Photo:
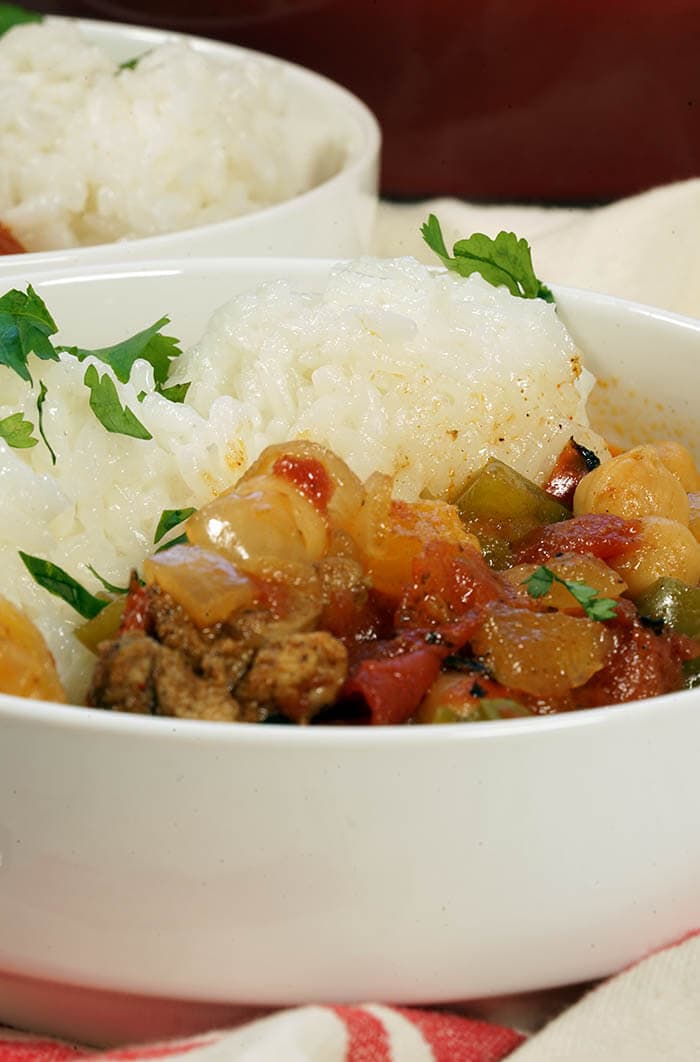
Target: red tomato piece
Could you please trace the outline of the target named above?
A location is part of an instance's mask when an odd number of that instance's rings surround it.
[[[626,609],[618,608],[618,619],[607,624],[614,637],[614,646],[605,667],[574,693],[577,704],[582,707],[596,707],[653,697],[682,689],[684,684],[682,661],[697,656],[700,648],[696,642],[693,646],[686,644],[694,641],[677,635],[656,634],[654,630],[644,625]]]
[[[17,240],[9,229],[0,222],[0,255],[7,255],[21,253],[26,253],[24,246]]]
[[[413,581],[401,598],[396,616],[397,627],[434,627],[449,624],[469,613],[479,614],[488,603],[495,600],[505,601],[523,608],[523,603],[510,585],[491,569],[477,549],[440,541],[434,541],[427,544],[421,554],[413,563]]]
[[[551,496],[569,509],[573,508],[573,499],[576,488],[581,479],[590,471],[599,465],[600,461],[592,451],[576,443],[572,436],[560,453],[547,481],[544,486],[544,490]]]
[[[360,697],[366,702],[371,714],[371,723],[376,725],[404,724],[414,713],[428,690],[437,677],[445,650],[438,647],[397,639],[389,643],[374,643],[374,650],[383,656],[361,661],[342,688],[339,698]]]
[[[275,461],[272,471],[276,475],[287,480],[317,508],[320,512],[325,513],[334,490],[333,481],[321,462],[312,458],[306,458],[286,453]]]
[[[601,559],[611,558],[623,552],[630,547],[641,526],[637,520],[626,520],[613,514],[590,513],[539,528],[527,535],[514,547],[514,564],[527,563],[542,563],[554,556],[567,552],[590,554]]]
[[[120,635],[128,631],[146,631],[149,626],[149,613],[150,591],[148,586],[141,586],[137,579],[131,581],[119,630]]]

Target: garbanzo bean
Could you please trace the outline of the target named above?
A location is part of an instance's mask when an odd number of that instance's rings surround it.
[[[691,492],[688,494],[689,508],[689,526],[696,539],[700,542],[700,492]]]
[[[574,494],[574,515],[589,513],[610,513],[629,519],[655,515],[681,523],[687,527],[689,518],[688,496],[677,476],[668,469],[653,446],[646,445],[634,448],[611,459],[583,477]]]
[[[664,440],[664,441],[652,444],[652,448],[656,451],[662,462],[679,480],[686,492],[700,491],[700,473],[689,450],[677,442]]]
[[[609,562],[627,583],[633,597],[645,590],[662,576],[669,576],[694,586],[700,581],[700,544],[688,528],[679,522],[656,516],[643,516],[641,520],[641,528],[631,548]]]

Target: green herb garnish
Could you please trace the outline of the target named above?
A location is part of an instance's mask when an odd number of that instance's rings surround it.
[[[177,509],[167,509],[163,511],[157,525],[153,540],[154,544],[158,543],[167,533],[190,517],[196,510],[192,507]]]
[[[20,550],[19,554],[24,564],[35,582],[50,593],[62,599],[80,614],[84,619],[92,619],[107,606],[109,602],[96,597],[84,588],[74,579],[58,566],[46,560],[29,555]]]
[[[12,448],[30,448],[38,444],[38,440],[32,435],[33,426],[30,422],[24,419],[22,413],[18,412],[10,415],[0,420],[0,435]]]
[[[107,592],[118,595],[124,595],[129,594],[130,586],[122,587],[110,583],[107,579],[100,575],[92,565],[88,564],[87,566],[89,570],[99,581]]]
[[[121,405],[116,387],[110,376],[106,373],[100,377],[94,365],[90,365],[86,371],[83,381],[90,391],[89,406],[108,432],[127,435],[139,439],[149,440],[153,437],[129,408]]]
[[[40,391],[37,400],[38,428],[42,439],[50,453],[53,465],[56,465],[56,455],[45,434],[43,426],[43,407],[47,393],[47,389],[42,381],[39,381],[40,385]]]
[[[5,365],[18,374],[22,379],[31,384],[32,380],[27,364],[28,356],[33,353],[42,360],[59,360],[58,354],[48,337],[57,332],[57,327],[43,301],[29,284],[26,294],[14,289],[0,297],[0,365]]]
[[[184,403],[185,398],[191,384],[191,381],[175,384],[166,387],[159,385],[156,386],[156,391],[171,402],[176,403]]]
[[[28,10],[20,6],[12,4],[0,3],[0,36],[16,25],[29,22],[39,22],[43,21],[43,14]]]
[[[613,599],[599,597],[596,589],[582,582],[566,580],[560,577],[548,567],[540,565],[524,583],[530,596],[534,598],[541,598],[547,593],[555,582],[565,587],[590,619],[603,621],[615,618],[617,602]]]
[[[168,377],[171,361],[181,354],[178,339],[160,334],[160,329],[169,323],[169,317],[162,317],[151,326],[115,345],[99,349],[85,349],[74,346],[63,346],[58,348],[59,351],[68,353],[82,361],[89,357],[96,358],[110,367],[119,381],[125,384],[129,379],[132,368],[136,360],[145,360],[150,363],[154,371],[154,381],[157,388],[165,384]]]
[[[525,298],[539,298],[550,303],[554,303],[554,297],[550,289],[537,278],[533,268],[529,244],[524,238],[519,239],[514,233],[502,231],[493,239],[479,232],[454,244],[452,257],[448,252],[438,219],[431,213],[421,228],[422,236],[430,248],[439,256],[446,267],[466,277],[476,272],[495,287],[505,285],[513,295]]]

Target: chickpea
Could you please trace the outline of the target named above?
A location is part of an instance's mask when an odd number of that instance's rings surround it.
[[[672,441],[662,441],[652,445],[665,467],[677,477],[683,487],[687,492],[700,491],[700,475],[690,451],[679,443]]]
[[[700,493],[696,492],[690,492],[688,496],[690,514],[689,519],[689,525],[690,529],[698,541],[700,541]]]
[[[62,702],[66,702],[66,695],[58,675],[53,657],[38,629],[30,619],[4,597],[0,597],[0,692],[13,695]]]
[[[625,580],[633,597],[644,591],[662,576],[671,576],[695,587],[700,579],[700,544],[689,529],[679,522],[656,516],[643,516],[640,521],[642,526],[631,548],[608,562]]]
[[[689,518],[689,506],[686,492],[678,478],[667,468],[653,446],[647,445],[634,448],[611,459],[583,477],[574,494],[574,515],[586,513],[612,513],[627,519],[650,516],[660,516],[687,526]]]

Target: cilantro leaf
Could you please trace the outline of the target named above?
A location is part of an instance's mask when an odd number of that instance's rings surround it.
[[[47,389],[43,382],[39,380],[40,386],[40,390],[37,399],[38,427],[41,437],[50,453],[53,465],[56,465],[56,455],[45,434],[43,426],[43,407],[47,393]]]
[[[57,327],[41,298],[37,294],[29,284],[25,294],[14,288],[0,298],[0,365],[4,364],[18,374],[22,379],[31,384],[32,380],[27,365],[28,355],[33,353],[42,360],[59,360],[58,354],[48,337],[57,332]]]
[[[191,384],[191,381],[175,384],[168,387],[156,386],[156,391],[171,402],[176,403],[184,403],[185,398]]]
[[[112,379],[106,373],[100,378],[94,364],[87,368],[83,381],[90,391],[89,405],[97,418],[109,432],[127,435],[139,439],[149,440],[153,437],[128,407],[122,407],[116,387]]]
[[[32,436],[33,426],[30,422],[24,419],[22,413],[18,412],[10,415],[0,420],[0,435],[12,448],[30,448],[38,444],[38,440]]]
[[[106,591],[113,594],[122,595],[128,594],[130,587],[120,587],[111,583],[98,573],[92,565],[88,564],[87,567],[91,573],[95,576],[102,585]]]
[[[184,533],[171,539],[160,545],[155,552],[158,553],[167,550],[176,545],[188,545],[188,540],[187,535]]]
[[[58,347],[60,351],[68,353],[81,361],[90,356],[96,358],[109,366],[122,384],[128,382],[134,362],[139,359],[148,361],[154,369],[154,379],[157,389],[166,382],[172,360],[181,354],[178,339],[160,334],[160,329],[169,323],[169,317],[163,317],[148,328],[113,346],[93,350],[76,347]]]
[[[420,229],[426,243],[441,259],[446,267],[466,277],[476,272],[494,286],[506,286],[513,295],[525,298],[540,298],[549,303],[555,302],[552,293],[534,274],[529,243],[511,232],[502,231],[493,239],[479,232],[454,244],[453,257],[448,254],[439,222],[432,213]]]
[[[531,597],[536,598],[543,597],[555,582],[565,587],[591,620],[603,621],[615,618],[617,602],[613,599],[599,597],[596,589],[580,581],[572,581],[561,578],[549,568],[543,565],[538,567],[523,583]]]
[[[14,26],[28,22],[39,22],[43,21],[43,15],[37,12],[27,10],[17,5],[4,3],[0,3],[0,36]]]
[[[539,566],[524,583],[530,596],[536,599],[544,596],[550,589],[556,577],[554,572],[550,569],[544,566]]]
[[[162,512],[154,536],[154,544],[159,542],[167,533],[187,519],[196,511],[193,507],[178,509],[167,509]]]
[[[20,550],[19,554],[25,566],[37,584],[52,594],[62,599],[78,612],[84,619],[91,619],[105,608],[110,602],[96,597],[86,590],[74,579],[58,566],[46,560],[29,555]]]

